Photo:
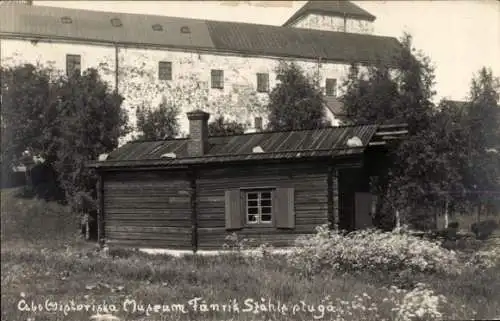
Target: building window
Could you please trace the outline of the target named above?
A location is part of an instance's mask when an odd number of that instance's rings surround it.
[[[226,230],[238,230],[246,228],[258,228],[263,227],[268,228],[287,229],[291,229],[295,228],[295,195],[293,187],[257,187],[249,189],[243,188],[230,189],[225,191],[225,226]]]
[[[67,16],[63,16],[62,18],[61,16],[61,23],[66,24],[71,24],[72,22],[72,18]]]
[[[262,191],[246,191],[246,223],[249,224],[272,224],[272,190],[264,190]]]
[[[160,61],[159,63],[158,72],[159,72],[158,76],[160,80],[172,80],[172,63],[170,62],[164,61]]]
[[[81,73],[81,56],[79,55],[67,54],[66,57],[66,72],[67,76],[70,76],[76,73],[79,74]]]
[[[260,92],[269,92],[269,74],[267,73],[257,73],[257,91]]]
[[[110,20],[112,26],[115,27],[122,27],[123,25],[120,19],[118,18],[114,18]]]
[[[336,91],[337,87],[337,80],[332,78],[327,78],[326,80],[325,87],[325,91],[327,96],[335,96],[337,95]]]
[[[211,87],[215,89],[223,89],[224,87],[224,74],[223,70],[212,70],[211,73]]]
[[[152,29],[155,31],[163,31],[163,26],[160,24],[154,24],[153,26],[152,24]]]

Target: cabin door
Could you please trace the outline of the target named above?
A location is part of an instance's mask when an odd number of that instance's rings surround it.
[[[355,195],[355,229],[359,229],[368,228],[373,226],[372,218],[372,214],[373,196],[371,193],[363,192],[356,192]]]

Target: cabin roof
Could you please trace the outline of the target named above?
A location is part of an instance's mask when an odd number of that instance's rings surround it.
[[[306,15],[310,13],[318,13],[323,15],[334,16],[347,17],[361,19],[371,21],[373,21],[377,18],[370,13],[351,2],[343,0],[339,1],[323,1],[315,0],[313,1],[309,1],[302,7],[283,24],[283,26],[288,26],[297,20]]]
[[[0,7],[0,35],[10,37],[26,37],[36,39],[43,39],[105,43],[111,45],[169,48],[185,50],[191,49],[212,52],[244,54],[302,59],[321,59],[327,61],[372,64],[381,62],[393,65],[395,56],[402,47],[396,38],[353,33],[337,32],[244,23],[193,19],[163,16],[95,11],[9,3],[2,3]]]
[[[257,160],[286,160],[306,158],[347,156],[363,153],[367,146],[374,141],[377,133],[386,130],[383,126],[369,124],[351,126],[329,127],[321,129],[274,132],[264,132],[227,136],[212,136],[208,138],[208,149],[202,157],[190,157],[187,150],[188,138],[151,141],[133,141],[126,144],[110,153],[105,161],[93,163],[90,167],[106,167],[144,165],[161,165],[166,166],[199,164]],[[362,144],[355,147],[348,146],[347,141],[354,137],[358,137]],[[390,125],[391,131],[406,126],[402,125]],[[168,153],[174,153],[176,158],[161,158]],[[258,145],[264,152],[252,152]]]

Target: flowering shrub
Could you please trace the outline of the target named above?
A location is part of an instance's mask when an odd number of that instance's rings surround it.
[[[439,305],[446,302],[446,298],[441,295],[436,295],[433,290],[427,288],[425,284],[419,283],[414,289],[410,291],[399,289],[394,286],[390,288],[390,293],[392,297],[392,302],[397,306],[391,310],[396,313],[395,320],[407,321],[412,320],[435,320],[442,317],[442,314],[439,310]],[[403,294],[399,298],[396,294]]]
[[[336,298],[333,300],[328,295],[321,301],[325,308],[317,309],[313,315],[314,319],[324,319],[340,321],[349,320],[389,320],[402,321],[425,320],[434,320],[443,318],[443,313],[441,309],[447,301],[445,297],[441,295],[437,295],[424,284],[418,284],[413,290],[409,291],[395,287],[376,289],[376,296],[373,292],[371,295],[364,292],[361,294],[356,294],[349,298]]]
[[[311,273],[326,268],[349,270],[396,271],[406,270],[424,272],[431,272],[460,273],[461,269],[458,258],[455,252],[442,248],[439,243],[419,238],[402,231],[384,232],[373,230],[363,230],[354,232],[344,236],[336,231],[329,231],[326,226],[320,226],[315,235],[301,238],[297,242],[297,246],[291,255],[291,261],[302,270]]]
[[[467,260],[465,264],[466,267],[477,269],[487,269],[495,267],[500,266],[500,247],[496,246],[492,246],[488,249],[478,251],[472,254]]]

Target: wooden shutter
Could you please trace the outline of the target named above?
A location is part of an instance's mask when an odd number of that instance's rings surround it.
[[[273,210],[275,226],[278,228],[282,228],[293,229],[295,226],[295,221],[294,198],[294,188],[277,188],[274,193],[275,195],[273,204],[274,210]]]
[[[241,201],[241,194],[240,190],[237,189],[233,190],[227,190],[225,193],[225,221],[226,229],[230,230],[239,229],[243,228],[243,218],[244,216],[242,212]]]

